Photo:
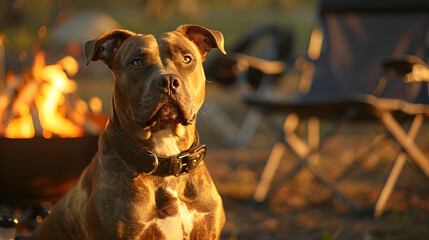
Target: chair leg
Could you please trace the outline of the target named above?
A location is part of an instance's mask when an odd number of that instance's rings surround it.
[[[414,162],[416,163],[426,176],[429,179],[429,160],[423,153],[409,136],[405,132],[402,128],[400,124],[396,121],[390,112],[386,112],[381,115],[381,119],[384,124],[389,131],[403,148]]]
[[[407,155],[403,152],[401,152],[398,156],[388,177],[385,184],[382,189],[379,196],[374,209],[374,218],[379,218],[381,215],[390,196],[402,170],[404,165],[405,165]]]
[[[381,215],[396,183],[405,164],[407,156],[405,152],[401,152],[398,156],[388,177],[385,184],[382,189],[379,197],[376,203],[374,211],[374,218],[379,218]],[[408,133],[408,136],[411,141],[414,141],[423,122],[423,118],[421,115],[417,115],[413,121],[413,122]]]
[[[277,142],[273,147],[264,169],[260,180],[257,185],[253,198],[254,202],[262,202],[266,199],[270,192],[270,186],[279,163],[283,155],[285,150],[285,146],[283,142]],[[294,135],[294,132],[298,125],[299,121],[299,116],[291,112],[286,118],[283,125],[283,130],[285,134],[285,138],[289,135]],[[306,144],[304,143],[296,136],[296,142],[298,145],[298,151],[302,151],[308,149],[302,146]],[[293,168],[299,170],[301,166],[300,165],[299,163]],[[291,147],[292,149],[295,147]]]
[[[373,151],[373,150],[378,148],[386,139],[386,133],[382,133],[374,137],[370,144],[359,150],[355,155],[352,161],[354,161],[348,166],[340,173],[336,179],[336,181],[340,181],[347,177],[353,171],[361,166],[368,158]]]
[[[319,119],[315,117],[310,117],[312,118],[309,118],[307,123],[308,127],[307,133],[308,135],[308,152],[310,153],[308,157],[309,162],[315,166],[319,166],[320,154],[318,150],[319,149],[320,141],[320,124]]]
[[[321,174],[319,170],[315,168],[310,164],[306,164],[306,167],[316,176],[318,180],[324,184],[332,192],[345,203],[348,205],[353,212],[357,213],[361,212],[360,206],[359,208],[354,201],[345,195],[329,180],[322,174]]]
[[[320,170],[316,168],[308,161],[310,156],[314,154],[318,154],[321,143],[320,142],[325,140],[330,136],[337,132],[344,124],[354,116],[355,111],[352,109],[342,116],[339,121],[320,138],[319,137],[319,122],[315,119],[310,120],[310,124],[309,128],[310,133],[309,137],[312,147],[316,147],[310,149],[309,144],[305,143],[295,132],[299,122],[299,118],[298,115],[292,113],[288,115],[283,125],[284,139],[284,143],[300,161],[284,176],[269,192],[269,186],[272,180],[272,175],[269,181],[267,177],[264,184],[260,183],[258,184],[257,191],[261,192],[259,196],[255,199],[256,191],[254,195],[254,200],[258,199],[262,201],[272,194],[280,184],[278,184],[292,177],[304,166],[305,166],[315,175],[317,179],[330,189],[333,193],[349,206],[352,211],[357,212],[361,212],[360,208],[349,198],[340,192],[333,183],[324,176]],[[275,166],[273,169],[277,169],[278,162],[276,165],[276,160],[272,160],[270,165]],[[266,176],[272,171],[272,170],[267,170]],[[317,137],[321,140],[314,140],[313,137]],[[268,118],[268,122],[274,123]]]
[[[290,171],[294,174],[303,166],[305,166],[312,172],[314,176],[334,193],[338,197],[345,203],[349,206],[352,211],[357,212],[361,211],[359,207],[351,199],[346,196],[321,172],[320,168],[314,166],[313,161],[310,161],[311,158],[317,158],[319,154],[320,146],[319,139],[325,140],[334,133],[346,122],[348,118],[344,117],[335,125],[321,138],[319,137],[320,129],[319,122],[317,118],[310,118],[308,128],[308,144],[305,144],[294,132],[290,130],[295,128],[286,129],[286,125],[284,126],[285,134],[285,141],[288,147],[289,147],[299,160],[299,164],[294,168]],[[288,178],[294,175],[290,174],[286,174]],[[290,122],[293,122],[292,119],[290,119]],[[291,115],[292,118],[295,115]]]
[[[282,159],[285,149],[285,145],[281,142],[277,142],[273,147],[264,169],[259,182],[256,187],[254,194],[253,199],[256,202],[261,202],[265,201],[268,192],[272,181],[281,159]]]
[[[299,123],[299,118],[297,114],[293,113],[292,113],[287,116],[283,126],[284,136],[284,140],[294,153],[296,155],[300,158],[303,159],[307,158],[309,154],[309,149],[308,144],[303,141],[295,132],[296,129]]]

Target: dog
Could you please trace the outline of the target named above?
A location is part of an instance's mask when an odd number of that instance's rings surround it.
[[[104,239],[219,239],[225,220],[225,216],[222,200],[203,161],[206,150],[205,146],[200,144],[195,124],[197,113],[204,101],[206,81],[202,64],[208,52],[212,49],[218,49],[225,54],[223,36],[221,32],[196,25],[183,25],[172,31],[158,35],[144,34],[137,34],[127,30],[114,30],[107,32],[96,39],[85,43],[84,50],[87,62],[102,60],[114,74],[114,85],[110,118],[105,130],[101,134],[99,140],[99,150],[82,174],[76,185],[59,200],[52,211],[34,231],[32,239]]]

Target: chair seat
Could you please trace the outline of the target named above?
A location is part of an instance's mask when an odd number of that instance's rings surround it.
[[[429,117],[429,105],[424,104],[410,103],[404,100],[387,98],[382,98],[367,94],[358,94],[338,96],[307,96],[297,99],[290,99],[270,98],[259,96],[255,94],[245,96],[245,102],[251,105],[265,108],[269,110],[283,112],[294,112],[304,117],[309,117],[313,116],[328,120],[337,119],[353,109],[355,115],[353,121],[369,121],[378,119],[378,116],[387,111],[392,113],[398,120],[410,119],[419,113]]]

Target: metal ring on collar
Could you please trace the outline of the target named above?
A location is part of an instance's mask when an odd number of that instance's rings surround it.
[[[189,151],[188,153],[181,155],[176,158],[181,159],[182,159],[190,155]]]
[[[182,162],[183,157],[181,158],[177,158],[178,160],[177,164],[178,168],[178,172],[174,174],[176,177],[177,177],[187,172],[185,171],[182,172],[183,168],[184,164],[183,166],[183,160]],[[171,171],[170,169],[170,174],[173,174]],[[187,170],[187,169],[188,168],[184,169]]]
[[[154,168],[149,172],[146,174],[153,175],[151,174],[155,173],[159,166],[159,162],[158,158],[156,154],[150,151],[149,151],[146,153],[152,154],[154,158]]]

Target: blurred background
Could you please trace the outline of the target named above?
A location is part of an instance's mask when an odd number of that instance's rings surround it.
[[[0,109],[7,113],[0,115],[3,134],[8,140],[3,139],[0,144],[2,176],[3,199],[0,203],[0,214],[19,218],[18,233],[22,239],[31,234],[31,230],[50,207],[74,182],[78,173],[94,150],[90,147],[84,162],[75,163],[73,152],[68,163],[59,163],[51,151],[59,147],[50,145],[46,139],[69,138],[94,136],[83,141],[85,145],[96,146],[96,137],[101,130],[109,110],[114,77],[102,62],[96,62],[86,66],[82,50],[83,44],[112,29],[123,28],[139,33],[157,34],[176,29],[180,24],[196,24],[223,32],[225,40],[225,49],[231,57],[246,41],[246,36],[257,38],[261,29],[272,29],[272,36],[264,37],[248,50],[247,54],[270,60],[283,60],[279,66],[275,64],[270,67],[298,66],[287,73],[276,77],[276,94],[286,98],[294,98],[302,90],[299,82],[304,64],[296,63],[296,56],[312,55],[308,49],[313,30],[317,24],[317,0],[205,0],[103,0],[84,1],[76,0],[0,0]],[[202,143],[209,147],[205,162],[224,201],[227,220],[221,239],[429,239],[429,185],[423,174],[416,174],[413,166],[406,166],[388,202],[383,215],[374,221],[369,210],[377,199],[398,147],[392,144],[380,146],[348,181],[339,187],[366,210],[356,213],[304,168],[288,181],[282,183],[274,194],[263,203],[254,200],[254,192],[272,148],[279,138],[277,133],[243,102],[243,94],[260,88],[260,72],[255,73],[255,82],[243,82],[243,75],[248,73],[249,61],[240,65],[235,54],[233,71],[219,72],[218,64],[229,64],[227,59],[220,60],[220,51],[212,50],[206,59],[207,91],[205,103],[199,114],[197,124]],[[39,94],[32,82],[44,77],[37,77],[35,65],[60,67],[67,75],[65,82],[70,88],[62,90],[65,97],[59,97],[60,120],[69,119],[81,133],[76,136],[45,128],[44,123],[33,123],[35,129],[30,136],[36,142],[9,141],[22,138],[6,131],[6,123],[12,123],[12,119],[39,116],[44,114],[34,112],[34,108],[41,108],[37,100],[28,100],[24,96],[34,95],[38,99]],[[374,137],[374,129],[360,124],[334,137],[323,147],[324,158],[329,160],[327,172],[333,175],[350,164],[346,160]],[[292,152],[286,151],[276,172],[272,173],[275,181],[282,178],[282,174],[291,169],[297,160]],[[60,178],[62,185],[51,186],[63,173],[51,177],[55,164],[77,169],[69,178]],[[424,136],[429,127],[425,123],[418,138],[424,153],[429,147],[429,140]],[[286,114],[273,115],[272,122],[282,125]],[[78,143],[56,143],[67,149],[79,148]],[[16,158],[29,159],[13,166],[8,161]],[[30,149],[26,156],[16,157],[15,152]],[[296,130],[303,133],[307,126],[298,123]],[[15,110],[16,101],[21,103],[20,108]],[[320,122],[321,129],[326,129],[325,122]],[[35,153],[39,148],[49,153]],[[22,190],[11,182],[21,183]],[[242,128],[245,123],[253,127]],[[256,61],[254,65],[266,64]],[[65,120],[61,126],[70,124]],[[43,172],[33,173],[42,168]],[[41,173],[45,178],[38,178]]]
[[[110,2],[100,1],[85,2],[77,1],[2,1],[1,14],[1,30],[4,35],[3,43],[7,53],[6,70],[19,70],[32,64],[35,53],[40,49],[47,51],[46,61],[52,63],[57,61],[66,55],[72,55],[83,65],[83,55],[81,47],[87,40],[96,38],[106,31],[115,28],[124,28],[139,33],[149,33],[156,34],[176,29],[181,24],[193,23],[221,31],[225,37],[225,47],[237,42],[250,27],[266,23],[275,23],[294,28],[296,37],[294,50],[298,53],[305,53],[315,16],[315,7],[316,1],[223,1],[156,1],[151,1]],[[90,65],[88,68],[81,68],[75,80],[88,85],[87,77],[96,85],[97,80],[110,81],[111,77],[110,71],[96,71],[94,77],[90,72],[98,67]],[[110,94],[106,89],[79,87],[78,91],[85,100],[89,94],[101,96],[105,107],[103,110],[108,109]],[[92,65],[103,65],[98,63]]]

